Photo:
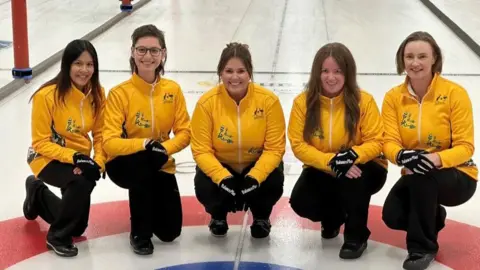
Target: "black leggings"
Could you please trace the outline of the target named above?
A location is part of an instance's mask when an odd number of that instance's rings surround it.
[[[392,188],[385,201],[383,208],[383,220],[388,227],[392,229],[406,231],[407,250],[410,252],[431,253],[437,252],[439,247],[437,240],[438,232],[445,226],[446,212],[445,208],[440,205],[451,206],[457,206],[462,204],[469,200],[476,191],[477,181],[457,169],[449,168],[432,172],[429,176],[414,174],[402,176]]]
[[[367,241],[371,233],[367,227],[369,207],[371,196],[376,193],[384,186],[387,176],[387,170],[375,162],[371,161],[365,164],[360,164],[356,165],[362,170],[362,176],[357,179],[350,179],[345,177],[337,178],[327,173],[311,167],[304,169],[292,191],[290,202],[292,209],[300,216],[315,222],[320,222],[325,229],[333,230],[338,228],[345,223],[345,227],[344,234],[346,242],[362,242]]]
[[[255,196],[248,199],[248,201],[240,195],[234,198],[220,196],[221,192],[220,187],[215,183],[202,171],[197,166],[194,181],[196,196],[200,203],[204,205],[206,212],[210,214],[214,219],[225,220],[228,213],[249,208],[252,214],[255,219],[268,219],[276,202],[280,199],[283,193],[284,176],[282,164],[272,171],[265,181],[261,183]],[[230,171],[237,183],[239,184],[243,181],[245,176],[255,164],[252,164],[243,170],[240,174],[236,172],[227,165],[221,164]],[[240,194],[238,186],[235,193]]]
[[[137,236],[141,238],[151,238],[153,233],[161,240],[165,242],[170,242],[180,236],[182,227],[182,207],[180,195],[175,175],[152,169],[149,160],[149,155],[145,150],[131,155],[117,157],[106,164],[106,170],[110,179],[118,186],[129,190],[129,201],[131,220],[131,232],[133,236]]]
[[[38,177],[43,182],[61,189],[62,199],[59,198],[44,185],[42,185],[36,190],[35,201],[35,206],[38,210],[39,216],[51,225],[47,235],[47,240],[53,244],[71,244],[73,236],[80,236],[84,232],[88,225],[90,206],[90,196],[96,184],[95,182],[87,180],[83,176],[74,174],[74,165],[65,163],[61,163],[58,161],[52,161],[41,171]]]

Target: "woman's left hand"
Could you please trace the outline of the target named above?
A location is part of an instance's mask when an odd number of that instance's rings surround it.
[[[346,176],[346,177],[351,179],[354,178],[360,178],[362,174],[362,172],[360,168],[358,166],[354,165],[347,171]]]
[[[423,155],[430,160],[437,168],[442,166],[442,162],[439,155],[437,154],[439,153],[432,153],[428,154]]]

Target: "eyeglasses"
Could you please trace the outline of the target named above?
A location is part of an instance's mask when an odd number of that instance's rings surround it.
[[[154,48],[156,47],[151,48],[141,47],[143,46],[139,47],[136,47],[135,50],[136,51],[138,55],[142,56],[146,54],[149,50],[152,56],[159,56],[162,51],[162,49],[160,48]]]

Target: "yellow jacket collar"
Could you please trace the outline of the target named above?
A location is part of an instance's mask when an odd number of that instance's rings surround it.
[[[254,84],[250,82],[248,85],[247,89],[247,93],[244,98],[239,103],[246,102],[252,97],[254,90]],[[219,85],[219,89],[222,94],[225,98],[229,99],[236,104],[235,100],[229,95],[228,91],[223,83]]]
[[[406,76],[402,87],[402,91],[403,95],[417,97],[412,87],[411,86],[408,76]],[[435,73],[427,89],[427,91],[424,96],[424,99],[430,92],[434,92],[436,83],[440,75],[439,73]]]
[[[86,94],[81,90],[76,87],[74,83],[71,83],[71,91],[72,97],[76,98],[81,99],[87,98],[90,94],[92,90],[92,87],[90,85],[86,86],[88,88],[88,92]]]
[[[134,86],[140,91],[145,94],[151,94],[152,91],[154,91],[160,79],[157,77],[156,81],[152,84],[147,83],[146,81],[141,78],[138,74],[134,73],[132,74],[131,80]]]
[[[327,105],[329,106],[333,104],[333,105],[337,105],[344,102],[344,95],[343,90],[338,96],[331,98],[327,97],[323,95],[320,95],[320,101],[322,105]]]

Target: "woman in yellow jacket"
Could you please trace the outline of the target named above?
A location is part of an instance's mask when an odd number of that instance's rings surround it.
[[[478,170],[472,159],[474,151],[474,127],[472,105],[467,92],[463,87],[440,76],[443,60],[440,48],[431,35],[425,32],[414,32],[405,39],[398,48],[396,57],[398,74],[406,73],[406,81],[387,92],[383,101],[382,114],[385,125],[385,138],[384,153],[390,162],[402,167],[402,175],[387,196],[383,209],[383,220],[391,229],[407,231],[407,249],[409,254],[402,266],[406,269],[425,269],[435,257],[439,248],[437,238],[439,231],[445,226],[446,210],[442,205],[455,206],[462,204],[469,200],[475,192],[478,178]]]
[[[31,124],[32,144],[28,152],[27,161],[34,175],[27,178],[26,183],[27,195],[23,206],[24,216],[31,221],[39,216],[51,225],[47,234],[47,248],[54,251],[58,256],[70,257],[78,255],[78,249],[73,243],[72,237],[81,236],[87,227],[90,208],[90,196],[104,169],[105,155],[102,149],[102,136],[101,132],[105,97],[104,91],[99,82],[98,60],[96,50],[91,43],[85,40],[74,40],[66,46],[62,58],[60,71],[56,77],[42,85],[32,96],[32,120]],[[62,197],[61,199],[51,192],[43,182],[61,189]],[[92,142],[89,136],[90,130],[93,134],[93,160],[90,156],[92,148]]]
[[[307,89],[295,98],[289,120],[288,135],[294,155],[304,164],[304,168],[292,191],[290,202],[292,209],[300,216],[322,224],[322,238],[335,238],[339,233],[340,226],[345,223],[344,240],[339,256],[345,259],[352,259],[360,257],[366,248],[370,232],[367,225],[370,198],[383,187],[387,176],[387,163],[381,156],[383,141],[383,125],[378,107],[373,97],[358,87],[356,77],[356,64],[348,48],[338,42],[325,45],[318,50],[313,62]]]
[[[131,225],[130,243],[134,252],[140,255],[152,254],[154,249],[151,239],[154,233],[161,241],[171,242],[181,234],[182,218],[181,200],[175,174],[175,162],[171,156],[187,147],[190,141],[189,118],[184,97],[180,87],[176,82],[162,77],[167,56],[165,38],[163,32],[153,25],[144,25],[133,31],[130,63],[133,75],[127,80],[116,86],[109,92],[106,104],[104,128],[104,149],[108,157],[106,168],[109,178],[118,186],[129,190],[130,215]],[[175,136],[170,138],[171,130]]]
[[[227,212],[250,209],[254,219],[250,229],[252,237],[259,238],[268,237],[271,227],[269,219],[273,207],[282,195],[284,178],[282,158],[285,150],[285,121],[279,98],[272,92],[251,82],[253,78],[253,70],[251,56],[247,45],[238,43],[229,43],[222,53],[217,68],[217,73],[223,83],[207,92],[199,99],[192,116],[192,142],[191,147],[194,159],[198,165],[194,180],[196,196],[211,216],[209,228],[213,236],[225,236],[228,230]]]

